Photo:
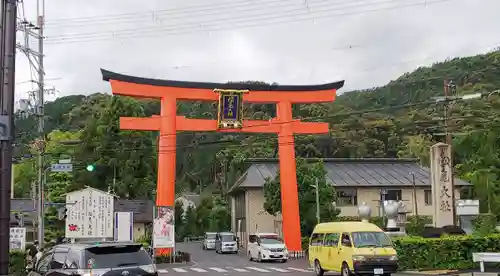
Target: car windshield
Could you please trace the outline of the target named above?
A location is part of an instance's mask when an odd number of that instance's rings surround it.
[[[221,241],[224,242],[232,242],[236,241],[236,237],[233,235],[221,235]]]
[[[354,245],[356,248],[371,247],[392,247],[392,243],[389,237],[383,232],[353,232],[352,235]]]
[[[262,244],[282,244],[282,243],[281,239],[280,239],[276,237],[275,238],[271,237],[266,237],[264,238],[260,238],[261,245]]]
[[[92,262],[92,269],[115,268],[119,267],[132,266],[136,266],[151,265],[152,261],[145,250],[142,249],[140,245],[128,245],[126,246],[117,246],[95,247],[86,249],[85,254],[85,267]]]
[[[206,234],[206,239],[209,240],[215,240],[216,238],[216,234]]]

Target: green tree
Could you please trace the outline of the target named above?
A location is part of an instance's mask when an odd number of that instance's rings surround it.
[[[220,197],[216,197],[214,200],[214,205],[211,211],[210,216],[210,231],[217,232],[230,231],[231,227],[231,216],[230,209],[228,205],[227,201]]]
[[[175,219],[175,227],[176,239],[181,241],[184,237],[184,230],[185,226],[184,213],[183,204],[181,201],[177,201],[176,200],[174,209]]]
[[[196,210],[197,226],[198,224],[197,231],[197,235],[199,236],[204,234],[202,233],[209,231],[210,227],[210,217],[211,211],[213,207],[213,202],[211,197],[204,197],[200,200],[202,201],[197,205]]]
[[[334,220],[339,213],[337,209],[332,206],[336,199],[336,194],[332,184],[326,182],[326,171],[322,162],[311,164],[306,163],[303,159],[297,159],[297,176],[299,203],[299,212],[301,224],[302,236],[309,236],[317,223],[316,212],[316,202],[315,185],[317,180],[319,191],[320,213],[321,221],[325,222]],[[268,179],[264,186],[264,193],[265,199],[264,208],[270,214],[275,215],[281,211],[281,193],[279,171],[274,179]]]
[[[187,236],[196,236],[197,228],[197,218],[195,209],[190,205],[189,205],[186,210],[185,214],[184,231],[184,235]]]

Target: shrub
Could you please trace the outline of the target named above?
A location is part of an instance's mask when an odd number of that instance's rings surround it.
[[[12,251],[14,252],[10,252],[9,269],[9,275],[18,276],[23,276],[27,274],[26,271],[26,256],[24,252],[18,251]]]
[[[419,237],[407,237],[395,239],[394,243],[399,257],[400,268],[404,270],[427,269],[469,269],[478,266],[472,262],[472,254],[476,252],[500,252],[500,235],[497,234],[484,237],[474,236],[447,236],[439,238],[435,238],[427,239]]]
[[[411,236],[420,236],[423,234],[425,227],[426,224],[428,224],[432,223],[432,217],[426,216],[409,216],[407,219],[406,229],[406,233]]]
[[[497,221],[495,215],[491,214],[480,214],[472,221],[473,223],[474,235],[484,236],[492,234],[497,232],[496,227]]]
[[[172,255],[166,255],[156,256],[155,260],[157,264],[166,263],[183,263],[190,262],[190,254],[186,252],[177,251]]]

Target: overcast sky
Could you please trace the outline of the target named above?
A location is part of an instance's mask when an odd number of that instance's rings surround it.
[[[111,91],[108,84],[102,81],[99,69],[103,68],[117,72],[139,76],[179,80],[224,82],[229,81],[256,80],[286,84],[316,84],[346,79],[346,85],[340,92],[382,85],[408,71],[451,57],[472,55],[489,51],[500,46],[500,0],[187,0],[46,0],[46,27],[45,62],[47,86],[58,89],[57,96]],[[18,52],[16,93],[18,98],[25,98],[32,85],[23,82],[31,80],[28,60]],[[25,14],[28,20],[36,21],[36,0],[24,0]],[[18,40],[23,43],[23,34],[18,32]],[[29,44],[36,49],[36,43]]]

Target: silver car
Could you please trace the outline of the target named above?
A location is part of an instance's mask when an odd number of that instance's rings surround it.
[[[217,234],[215,244],[215,249],[217,253],[238,253],[238,242],[237,238],[235,234],[230,232],[221,232]]]
[[[204,236],[203,242],[202,245],[203,250],[211,250],[215,249],[215,244],[217,233],[215,232],[206,232]]]

